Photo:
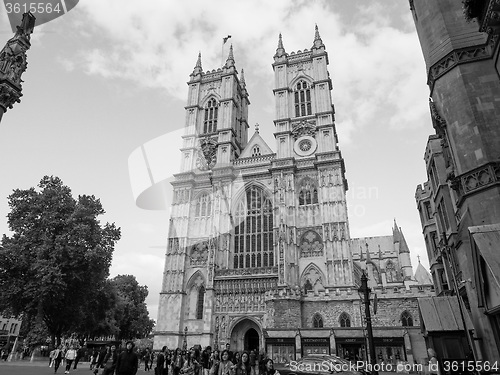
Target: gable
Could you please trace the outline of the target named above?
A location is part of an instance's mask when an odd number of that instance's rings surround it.
[[[257,147],[261,155],[269,155],[274,153],[272,150],[263,139],[257,131],[254,134],[247,144],[245,148],[241,153],[240,158],[247,158],[252,157],[254,152],[254,148]]]

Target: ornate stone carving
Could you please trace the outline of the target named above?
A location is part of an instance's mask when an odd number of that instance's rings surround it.
[[[211,169],[215,166],[216,162],[217,143],[215,139],[209,138],[208,137],[200,140],[200,150],[198,150],[197,161],[197,167],[201,170],[206,170]]]
[[[321,236],[317,232],[312,230],[308,230],[302,237],[300,245],[301,257],[312,257],[319,256],[323,255],[323,251],[324,245]]]
[[[301,122],[293,124],[292,125],[292,135],[296,141],[299,137],[306,136],[314,137],[316,133],[316,126],[314,122],[312,121],[301,121]]]
[[[189,255],[190,265],[193,266],[203,266],[207,264],[209,253],[209,240],[204,240],[206,241],[199,242],[191,246]]]

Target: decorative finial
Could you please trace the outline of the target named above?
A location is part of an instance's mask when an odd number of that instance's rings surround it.
[[[418,262],[420,263],[420,255],[417,255]]]
[[[322,46],[323,48],[325,47],[320,36],[319,31],[317,24],[315,26],[315,35],[313,44],[312,49],[320,49]]]
[[[225,66],[228,67],[234,67],[234,62],[233,48],[232,43],[230,46],[228,58],[227,58]]]
[[[241,72],[241,76],[240,80],[242,87],[245,87],[246,85],[244,73],[244,69],[242,67]]]
[[[193,70],[193,71],[192,75],[194,76],[203,72],[202,68],[201,57],[201,52],[199,52],[196,64]]]
[[[274,56],[275,59],[283,56],[286,55],[285,48],[284,50],[282,39],[282,34],[280,33],[279,35],[278,46],[276,50],[276,52]]]
[[[256,123],[255,126],[255,132],[258,133],[259,133],[259,123]]]

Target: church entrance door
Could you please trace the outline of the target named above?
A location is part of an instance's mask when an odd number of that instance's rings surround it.
[[[262,345],[261,340],[262,336],[260,327],[253,321],[249,319],[243,319],[235,325],[231,333],[231,350],[235,351],[252,350],[259,350]]]
[[[244,350],[248,351],[249,352],[252,350],[256,351],[256,353],[258,353],[260,344],[259,340],[259,336],[258,332],[254,329],[250,327],[245,334],[244,339]]]

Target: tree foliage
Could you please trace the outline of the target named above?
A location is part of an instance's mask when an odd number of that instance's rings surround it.
[[[145,301],[148,295],[148,290],[147,286],[140,286],[134,275],[119,275],[110,280],[117,294],[117,302],[115,310],[115,317],[119,331],[117,338],[123,340],[141,338],[146,338],[151,332],[154,325],[154,321],[150,319]]]
[[[11,211],[8,215],[9,228],[14,233],[9,237],[4,234],[0,251],[0,305],[6,306],[14,315],[22,314],[42,319],[53,338],[60,338],[62,334],[74,331],[80,321],[85,319],[87,313],[86,309],[96,300],[101,301],[99,293],[104,292],[115,243],[120,239],[120,229],[113,224],[106,223],[103,227],[97,218],[105,213],[99,200],[93,196],[82,195],[75,199],[71,196],[71,191],[59,178],[46,176],[38,184],[39,189],[31,188],[27,190],[17,189],[7,198]]]

